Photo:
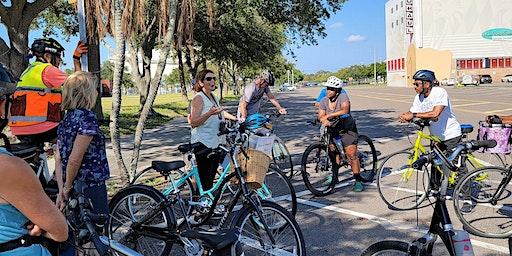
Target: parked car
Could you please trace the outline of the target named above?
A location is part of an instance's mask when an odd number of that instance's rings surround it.
[[[446,86],[455,86],[457,82],[457,80],[456,79],[452,77],[453,78],[446,78],[441,81],[441,85]]]
[[[489,75],[481,75],[480,78],[480,82],[481,84],[492,83],[492,81],[493,81],[491,76]]]
[[[512,74],[508,74],[510,75],[507,75],[500,80],[503,82],[512,82]]]
[[[478,86],[480,83],[480,79],[478,75],[464,75],[461,80],[461,84],[465,86],[468,85],[474,85]]]
[[[297,89],[296,86],[287,84],[288,83],[286,83],[282,85],[280,89],[280,91],[293,91]]]

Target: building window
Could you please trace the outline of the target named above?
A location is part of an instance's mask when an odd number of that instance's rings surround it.
[[[404,18],[402,16],[401,18],[401,24],[405,23],[404,22]]]
[[[398,26],[398,20],[396,20],[396,26]]]
[[[492,58],[494,59],[491,59],[491,68],[497,68],[498,66],[498,62],[496,58]]]
[[[461,69],[461,62],[462,61],[458,60],[456,62],[456,69],[459,70]]]
[[[484,60],[480,59],[478,61],[478,68],[482,69],[483,67],[483,61]]]
[[[405,58],[402,58],[402,69],[406,70],[405,69]]]
[[[504,59],[503,58],[499,58],[498,61],[498,67],[500,68],[504,68]]]
[[[506,58],[505,61],[505,67],[508,68],[512,67],[511,58],[509,57],[510,58]]]
[[[401,1],[401,9],[403,6],[403,1]]]
[[[462,60],[461,59],[460,64],[461,69],[466,69],[466,61],[464,60]]]
[[[396,6],[395,10],[398,11],[398,4],[396,4]]]
[[[472,60],[467,60],[466,63],[466,68],[468,69],[472,69],[473,68],[473,64]]]
[[[394,22],[392,22],[391,25],[392,28],[394,28]]]
[[[391,8],[391,14],[393,14],[393,8]]]

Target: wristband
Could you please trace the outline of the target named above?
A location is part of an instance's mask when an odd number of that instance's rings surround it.
[[[417,117],[417,113],[413,113],[413,118],[416,118]]]

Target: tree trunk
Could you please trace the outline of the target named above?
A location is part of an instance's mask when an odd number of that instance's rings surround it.
[[[178,65],[179,71],[179,75],[181,90],[182,97],[183,99],[188,101],[189,99],[188,100],[187,86],[185,80],[184,67],[182,57],[182,51],[178,49],[177,51]]]
[[[130,167],[130,174],[134,175],[136,171],[138,162],[143,135],[144,130],[144,126],[156,96],[161,80],[162,76],[171,47],[172,47],[173,35],[172,31],[173,31],[175,19],[175,12],[176,8],[175,6],[171,6],[170,22],[173,25],[169,25],[169,29],[165,38],[163,46],[160,48],[162,52],[161,53],[154,79],[152,81],[150,85],[149,93],[146,101],[144,105],[140,116],[138,122],[135,133],[134,144],[131,162]],[[174,5],[177,4],[177,1],[172,1],[170,5]]]
[[[12,3],[10,7],[6,8],[3,2],[6,2],[1,0],[0,7],[0,20],[5,25],[9,39],[10,45],[9,47],[4,39],[0,38],[0,61],[11,69],[16,77],[19,77],[28,65],[28,61],[26,57],[28,46],[28,36],[30,24],[38,15],[48,7],[53,4],[56,0],[36,0],[31,2],[24,0],[17,0],[8,2]]]
[[[223,98],[224,79],[224,67],[222,62],[220,60],[218,63],[219,70],[218,73],[219,86],[220,90],[220,100],[224,99]]]
[[[100,122],[104,121],[103,111],[101,103],[102,89],[101,85],[100,64],[100,56],[99,37],[97,29],[87,30],[88,51],[87,55],[88,63],[88,71],[93,73],[97,79],[97,84],[96,88],[98,93],[98,97],[94,106],[93,111]],[[85,1],[85,12],[90,11],[94,8],[91,6],[87,6],[88,1]],[[91,20],[87,22],[94,25],[91,26],[96,27],[96,20]],[[94,15],[89,15],[88,18],[95,17]]]
[[[121,105],[121,86],[123,78],[126,44],[124,34],[122,31],[122,18],[123,10],[122,12],[123,0],[115,0],[114,11],[114,18],[115,34],[114,34],[116,45],[113,80],[112,91],[112,110],[110,116],[110,126],[111,142],[117,166],[120,172],[121,180],[123,184],[128,184],[128,181],[133,179],[124,162],[122,155],[122,150],[120,142],[119,120]]]

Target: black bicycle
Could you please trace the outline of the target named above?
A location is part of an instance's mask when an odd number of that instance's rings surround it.
[[[221,250],[220,255],[260,255],[264,253],[272,254],[305,255],[305,244],[299,225],[288,211],[275,203],[263,200],[248,186],[245,177],[235,156],[242,151],[242,137],[235,146],[227,149],[235,168],[234,177],[238,182],[238,188],[230,199],[230,203],[215,224],[215,231],[203,231],[192,228],[187,205],[180,195],[180,187],[176,186],[173,175],[166,175],[170,178],[173,191],[167,198],[154,188],[142,185],[134,185],[123,189],[114,196],[110,203],[111,218],[108,228],[110,236],[146,255],[168,255],[174,244],[182,245],[187,255],[202,255],[204,250],[212,254]],[[200,217],[206,221],[210,219],[217,209],[216,205],[221,198],[222,190],[213,201],[208,213]],[[240,134],[239,127],[226,129],[225,133],[235,135]],[[234,216],[235,208],[242,198],[241,209]],[[181,218],[176,218],[175,205],[181,210]],[[231,180],[226,178],[222,189]]]
[[[103,235],[102,236],[104,225],[108,219],[108,215],[102,214],[97,214],[93,212],[92,202],[84,195],[85,184],[79,181],[75,181],[71,195],[64,212],[74,239],[70,239],[74,243],[72,247],[84,255],[102,255],[100,256],[112,255],[142,256],[141,254],[122,244]]]
[[[436,187],[436,192],[432,192],[436,199],[429,230],[424,236],[409,243],[401,241],[381,241],[372,245],[361,254],[363,256],[388,255],[406,255],[423,256],[432,255],[434,244],[439,235],[451,256],[457,255],[453,237],[455,234],[446,204],[446,197],[448,188],[450,173],[459,169],[453,162],[461,153],[476,150],[480,148],[491,148],[497,145],[495,140],[489,141],[470,141],[460,144],[452,151],[453,153],[448,157],[444,155],[437,145],[432,145],[432,154],[424,155],[414,162],[411,166],[418,170],[424,169],[428,162],[434,166],[439,166],[443,173],[442,179],[438,176],[431,175],[429,178],[430,182]]]
[[[348,157],[344,154],[343,146],[335,140],[334,132],[332,127],[336,127],[339,122],[343,122],[341,118],[338,118],[333,121],[331,127],[322,127],[320,142],[315,143],[307,147],[303,154],[301,164],[301,170],[303,179],[306,186],[315,196],[324,196],[333,192],[341,169],[346,167],[346,171],[351,171]],[[359,134],[357,148],[360,165],[360,174],[363,181],[368,182],[373,181],[377,167],[377,155],[376,150],[372,141],[368,136]],[[317,126],[316,118],[314,122],[308,122],[309,125]],[[330,147],[330,145],[335,145],[335,148]],[[337,161],[337,156],[340,156]]]

